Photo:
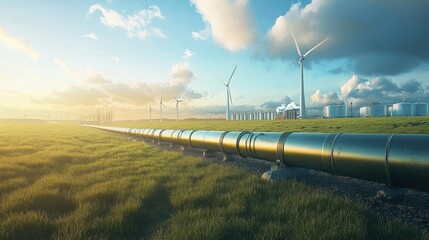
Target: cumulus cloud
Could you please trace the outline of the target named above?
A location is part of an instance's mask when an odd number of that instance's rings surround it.
[[[108,80],[98,71],[91,69],[87,69],[86,73],[82,73],[82,80],[83,86],[74,86],[60,91],[56,91],[44,99],[48,103],[69,106],[94,106],[107,103],[119,105],[122,107],[136,107],[155,102],[163,95],[165,101],[173,101],[172,92],[177,98],[196,99],[202,98],[203,94],[199,93],[191,88],[189,85],[194,78],[194,74],[191,69],[190,64],[187,60],[183,62],[179,62],[171,66],[169,78],[161,82],[146,82],[134,81],[112,82]],[[56,59],[55,63],[68,70],[69,68],[63,61]],[[192,54],[188,49],[184,55],[190,57]]]
[[[96,34],[92,32],[87,34],[86,33],[85,37],[90,39],[93,40],[97,40],[98,38]]]
[[[95,106],[102,103],[102,102],[107,100],[108,96],[105,92],[100,89],[96,88],[88,88],[77,86],[73,86],[64,90],[54,91],[50,96],[43,99],[46,103],[61,106]]]
[[[192,36],[194,40],[199,41],[204,41],[211,37],[211,29],[209,25],[207,23],[205,27],[205,28],[199,31],[192,31]]]
[[[19,51],[23,53],[28,57],[33,60],[38,60],[39,56],[39,53],[35,50],[25,41],[19,38],[15,37],[11,35],[5,30],[0,26],[0,42],[10,49],[13,50]]]
[[[111,82],[107,80],[102,76],[102,74],[94,70],[90,69],[87,72],[87,76],[83,79],[84,83],[93,84],[107,84]]]
[[[170,72],[170,77],[167,81],[155,83],[143,82],[128,82],[105,84],[102,87],[106,93],[110,95],[114,101],[138,106],[150,103],[156,101],[163,93],[163,100],[168,101],[173,100],[172,93],[179,98],[183,97],[189,99],[197,99],[202,97],[203,95],[191,89],[189,85],[194,78],[194,74],[191,69],[189,62],[180,62],[172,65]]]
[[[292,100],[289,96],[285,95],[284,97],[279,100],[276,101],[274,100],[267,101],[261,104],[260,107],[261,108],[266,110],[270,110],[275,109],[280,106],[284,104],[285,105],[286,105],[292,102]]]
[[[136,37],[142,39],[143,39],[151,35],[158,37],[164,38],[166,36],[160,28],[154,27],[149,27],[153,19],[164,19],[164,18],[159,7],[155,5],[149,6],[149,8],[138,11],[132,15],[124,16],[114,10],[103,7],[101,4],[97,3],[90,6],[87,13],[89,15],[95,14],[98,10],[101,14],[100,19],[101,23],[107,26],[114,28],[121,28],[127,31],[128,37],[132,38]]]
[[[340,101],[353,102],[354,106],[360,107],[361,106],[367,105],[373,102],[378,102],[384,104],[390,104],[402,101],[403,97],[411,98],[416,101],[419,98],[425,101],[429,101],[429,87],[424,85],[423,83],[415,79],[411,79],[403,83],[399,84],[386,77],[378,77],[371,79],[362,78],[357,75],[353,75],[350,79],[343,84],[340,89],[341,93],[340,97],[335,92],[323,94],[318,89],[311,97],[313,106],[320,106],[327,105],[331,103],[337,103]]]
[[[400,86],[400,90],[401,88],[403,92],[412,94],[413,93],[424,91],[426,91],[425,90],[421,82],[420,82],[415,79],[411,79],[407,81]]]
[[[301,49],[304,52],[328,36],[329,40],[316,50],[317,54],[310,56],[309,61],[324,59],[330,60],[335,59],[349,59],[351,66],[356,73],[366,75],[395,75],[409,71],[417,67],[422,63],[426,63],[429,59],[429,47],[428,43],[429,29],[425,26],[429,19],[429,2],[420,0],[410,3],[405,1],[395,0],[391,1],[371,0],[352,1],[334,0],[313,0],[305,6],[300,3],[292,4],[289,10],[283,15],[278,17],[266,36],[263,46],[259,53],[261,57],[297,60],[296,51],[290,29],[293,28]]]
[[[189,0],[196,8],[198,13],[202,16],[203,20],[206,24],[206,28],[210,31],[211,35],[215,41],[230,51],[237,51],[245,49],[250,45],[256,41],[258,37],[256,32],[253,27],[252,19],[247,0],[222,0],[218,1],[196,0]],[[194,39],[203,40],[207,38],[207,30],[204,30],[192,33]]]
[[[182,93],[182,97],[186,98],[187,99],[199,99],[203,97],[204,95],[201,93],[195,91],[191,88],[187,87],[189,88],[185,89],[183,95]]]
[[[192,52],[188,49],[185,49],[185,52],[183,56],[182,55],[182,59],[188,60],[188,59],[194,55],[196,54]]]
[[[334,92],[325,94],[321,94],[320,90],[316,90],[316,91],[311,97],[311,104],[314,106],[323,106],[335,103],[339,103],[340,101],[339,97],[338,97],[337,93]]]

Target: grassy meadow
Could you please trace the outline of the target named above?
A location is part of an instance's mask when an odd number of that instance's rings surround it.
[[[220,120],[195,120],[181,121],[177,122],[172,120],[164,120],[162,124],[155,120],[150,123],[147,121],[128,121],[116,122],[109,125],[126,127],[141,128],[172,129],[212,130],[238,131],[249,130],[273,132],[319,132],[334,133],[338,132],[359,133],[398,133],[429,134],[429,117],[395,117],[373,118],[354,118],[332,119],[298,119],[270,120],[260,121],[256,120],[248,121],[232,121],[228,122]]]
[[[186,156],[178,152],[160,150],[145,143],[132,141],[110,133],[69,123],[49,123],[42,121],[18,121],[0,120],[0,239],[429,239],[429,234],[420,231],[413,226],[378,216],[362,204],[292,180],[273,184],[243,170],[210,163],[198,157]],[[363,132],[428,133],[429,118],[378,119],[341,119],[336,121],[327,119],[296,121],[244,121],[240,122],[210,121],[197,121],[153,123],[141,122],[119,122],[112,125],[149,128],[280,131]]]

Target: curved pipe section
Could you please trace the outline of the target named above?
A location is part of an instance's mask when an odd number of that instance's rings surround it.
[[[353,177],[386,184],[392,186],[413,188],[429,192],[429,134],[367,134],[345,133],[315,133],[293,132],[289,133],[273,132],[250,132],[246,131],[240,132],[218,131],[184,130],[144,129],[84,125],[86,126],[126,135],[167,142],[187,146],[222,152],[228,155],[237,155],[271,161],[281,160],[285,165],[317,170],[339,175]]]

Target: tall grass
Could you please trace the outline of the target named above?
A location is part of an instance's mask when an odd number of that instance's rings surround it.
[[[142,142],[134,142],[103,131],[70,124],[52,124],[41,122],[22,122],[0,121],[0,239],[203,239],[306,239],[310,238],[351,239],[429,239],[428,235],[407,224],[382,218],[373,213],[364,205],[294,181],[272,184],[242,170],[211,164],[199,158],[187,156],[174,152],[161,151]]]

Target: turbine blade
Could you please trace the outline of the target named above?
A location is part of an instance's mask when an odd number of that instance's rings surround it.
[[[290,27],[294,41],[296,46],[297,52],[300,58],[302,55],[302,54],[299,47],[295,37],[294,33],[292,29],[292,27]]]
[[[236,70],[237,66],[238,65],[236,65],[228,81],[227,85],[229,86],[231,80]]]
[[[176,101],[178,101],[174,94],[172,93],[173,96]]]
[[[322,44],[327,40],[329,39],[327,38],[325,39],[314,47],[308,51],[303,55],[304,58],[311,52],[321,45]]]
[[[222,83],[223,83],[223,85],[227,86],[227,84],[221,79],[219,75],[217,76],[219,81]]]

